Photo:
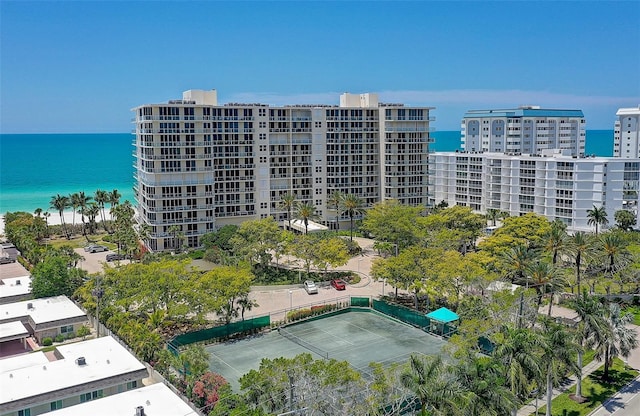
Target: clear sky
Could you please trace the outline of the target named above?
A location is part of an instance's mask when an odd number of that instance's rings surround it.
[[[39,2],[0,0],[0,133],[59,132],[130,132],[133,106],[181,98],[184,89],[217,89],[219,102],[261,102],[273,105],[304,103],[338,104],[340,93],[378,92],[382,101],[435,107],[436,130],[457,130],[466,109],[510,108],[525,104],[553,108],[583,109],[589,129],[612,129],[617,108],[640,105],[640,1],[435,2],[369,1],[204,2],[194,1],[61,1]]]

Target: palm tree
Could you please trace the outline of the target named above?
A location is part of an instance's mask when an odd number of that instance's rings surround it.
[[[40,217],[43,211],[43,209],[41,208],[36,208],[35,212],[34,210],[34,215],[38,217]]]
[[[492,222],[492,226],[496,227],[496,222],[500,217],[500,210],[492,208],[491,208],[487,210],[486,215],[487,220],[493,221]]]
[[[101,219],[104,230],[107,231],[106,224],[105,205],[109,200],[109,192],[99,189],[95,191],[94,200],[97,204],[100,210]]]
[[[173,225],[168,228],[168,232],[172,235],[173,241],[173,246],[178,252],[180,249],[180,245],[178,244],[179,242],[182,238],[182,230],[180,226],[178,225]]]
[[[416,396],[420,403],[420,415],[443,414],[458,414],[463,410],[466,397],[460,384],[439,355],[423,357],[416,354],[412,354],[409,361],[409,367],[400,376],[401,385],[411,391]]]
[[[279,206],[287,211],[287,215],[289,226],[289,230],[291,230],[291,214],[294,207],[297,196],[295,193],[286,192],[288,193],[281,194],[281,198],[279,204]]]
[[[353,223],[354,217],[364,214],[365,210],[364,207],[364,202],[360,198],[352,194],[348,194],[343,197],[342,202],[342,210],[341,214],[345,213],[349,216],[350,220],[350,238],[353,242],[353,231],[354,227]]]
[[[616,272],[628,265],[630,258],[628,250],[626,248],[627,245],[619,232],[608,232],[610,233],[601,234],[599,240],[602,252],[606,259],[604,263],[605,272],[612,276]]]
[[[537,253],[533,250],[523,244],[519,244],[500,254],[500,259],[506,272],[505,276],[515,283],[521,284],[526,282],[525,274],[530,265],[537,257]]]
[[[553,396],[553,385],[561,377],[565,375],[565,369],[572,371],[580,377],[582,371],[575,362],[573,358],[580,348],[575,342],[573,334],[570,333],[565,326],[546,319],[543,324],[543,352],[540,360],[545,368],[546,376],[547,403],[546,410],[546,416],[551,416],[551,403]]]
[[[582,361],[584,349],[591,348],[595,345],[602,343],[606,334],[605,330],[606,326],[604,320],[605,310],[604,305],[593,296],[588,295],[586,290],[575,299],[572,306],[580,319],[577,330],[578,340],[581,347],[578,351],[578,359],[577,364],[578,368],[583,369]],[[576,396],[582,398],[582,377],[577,377]]]
[[[607,214],[604,205],[598,208],[594,204],[592,209],[587,210],[588,225],[595,225],[595,234],[598,235],[598,230],[600,225],[607,225],[609,222],[607,218]]]
[[[76,200],[78,204],[80,215],[81,213],[82,228],[82,232],[88,242],[90,241],[87,235],[85,224],[85,215],[88,215],[88,211],[89,203],[93,197],[85,195],[84,191],[82,191],[77,194],[77,198]]]
[[[309,233],[308,232],[308,224],[310,219],[311,220],[318,217],[314,210],[316,210],[315,206],[309,203],[300,203],[296,205],[296,218],[304,222],[305,228],[305,234]]]
[[[340,208],[344,199],[344,195],[340,190],[336,190],[327,198],[327,205],[333,208],[336,212],[336,233],[339,229]]]
[[[613,359],[619,356],[628,357],[633,349],[638,346],[637,334],[636,329],[626,326],[633,322],[633,314],[622,315],[621,310],[619,305],[615,303],[610,303],[606,311],[604,318],[605,327],[602,339],[594,345],[595,349],[595,354],[594,358],[604,362],[604,370],[602,378],[606,381],[609,377],[609,370],[613,362]]]
[[[576,270],[576,281],[578,292],[576,293],[581,294],[581,273],[582,261],[585,256],[589,256],[592,250],[592,242],[588,234],[578,231],[573,234],[569,239],[565,250],[573,257]]]
[[[561,290],[566,284],[566,280],[559,274],[557,269],[552,265],[543,261],[537,261],[529,267],[528,271],[531,282],[530,286],[535,288],[538,293],[537,310],[539,310],[544,293],[550,293],[550,302],[548,315],[551,315],[553,300],[553,295],[557,290]],[[537,312],[534,316],[534,324],[538,314]]]
[[[551,231],[547,234],[546,238],[544,241],[544,249],[552,255],[552,264],[555,266],[557,262],[558,254],[563,251],[567,243],[567,235],[563,227],[554,222],[552,225]]]
[[[70,194],[69,198],[70,202],[70,207],[71,207],[73,211],[72,221],[72,225],[75,229],[75,215],[77,210],[80,205],[79,194],[77,193],[73,193],[75,194]]]
[[[494,358],[503,365],[506,372],[505,377],[509,387],[514,396],[521,398],[528,397],[530,385],[532,381],[540,381],[542,378],[543,370],[537,352],[543,345],[543,340],[539,334],[529,329],[523,328],[515,328],[504,325],[496,336],[498,339],[497,346],[494,351]],[[512,410],[515,414],[516,409]]]
[[[62,196],[59,194],[51,198],[50,204],[50,208],[58,211],[60,216],[61,222],[62,227],[66,237],[69,239],[69,234],[67,233],[66,226],[64,219],[64,212],[69,205],[69,198],[66,196]]]

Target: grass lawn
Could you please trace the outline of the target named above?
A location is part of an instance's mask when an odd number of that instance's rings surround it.
[[[624,312],[627,313],[632,313],[633,315],[633,323],[640,326],[640,306],[633,305],[624,308]]]
[[[588,400],[583,403],[578,403],[570,398],[569,394],[575,393],[576,386],[571,387],[568,391],[555,398],[552,402],[552,416],[578,416],[587,415],[622,388],[634,379],[638,374],[637,370],[629,369],[625,369],[625,366],[621,359],[616,358],[610,372],[610,381],[606,383],[601,382],[601,378],[604,367],[601,367],[583,380],[582,385],[582,394]],[[538,411],[538,415],[544,415],[546,410],[546,406],[542,406]]]

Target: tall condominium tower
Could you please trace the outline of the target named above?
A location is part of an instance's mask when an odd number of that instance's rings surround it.
[[[640,157],[640,106],[633,108],[620,108],[617,112],[618,120],[616,120],[614,130],[614,142],[613,157],[636,158]]]
[[[273,217],[284,225],[288,212],[280,206],[281,196],[286,193],[295,194],[298,202],[314,205],[319,223],[332,227],[339,213],[326,201],[332,193],[338,191],[360,197],[365,208],[384,199],[397,199],[402,203],[414,206],[425,206],[427,201],[430,108],[380,103],[376,94],[342,94],[339,105],[296,105],[277,107],[255,103],[232,103],[218,105],[216,91],[189,90],[183,93],[183,98],[166,103],[142,105],[133,109],[135,116],[136,195],[138,220],[150,227],[149,249],[168,250],[174,248],[174,235],[178,232],[185,236],[188,247],[200,246],[200,236],[227,224],[239,224],[246,220]],[[349,219],[343,215],[340,219],[346,225]]]
[[[489,152],[531,154],[540,154],[543,149],[568,149],[572,156],[583,156],[585,152],[585,119],[581,110],[570,110],[542,109],[536,106],[524,106],[516,109],[472,110],[466,113],[461,124],[461,150],[472,152]]]

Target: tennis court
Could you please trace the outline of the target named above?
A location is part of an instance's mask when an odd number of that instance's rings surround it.
[[[323,318],[287,326],[283,333],[274,330],[268,333],[254,337],[237,341],[211,345],[206,348],[211,355],[210,369],[224,377],[236,388],[239,386],[238,379],[252,369],[258,369],[262,358],[293,357],[301,353],[311,353],[314,359],[327,358],[347,361],[355,368],[366,375],[369,362],[391,363],[405,361],[413,351],[429,355],[441,354],[446,341],[428,334],[421,330],[397,321],[371,310],[362,310],[333,315]]]

